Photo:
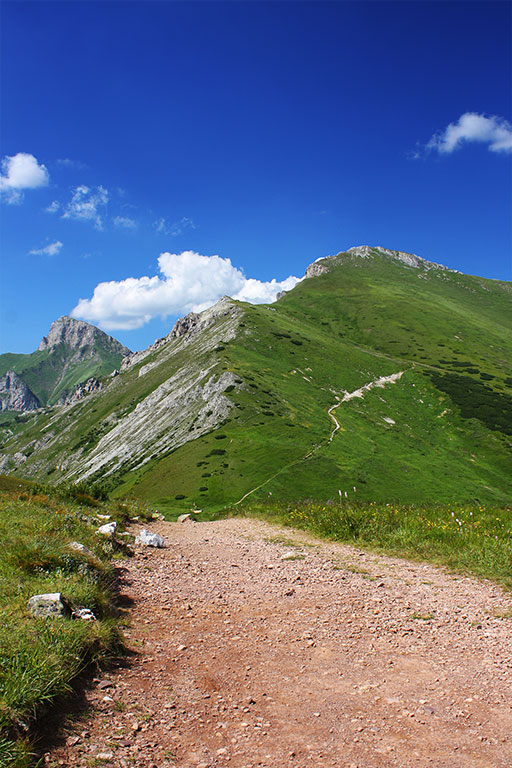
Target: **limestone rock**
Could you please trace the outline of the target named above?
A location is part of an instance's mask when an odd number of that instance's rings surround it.
[[[59,593],[46,593],[32,596],[28,602],[28,608],[31,614],[36,617],[69,617],[71,614],[71,610],[65,598]]]
[[[6,411],[10,410],[17,411],[30,411],[41,407],[39,400],[33,393],[25,382],[14,371],[7,371],[4,375],[0,377],[0,411]]]
[[[78,401],[90,394],[101,391],[103,388],[103,383],[94,377],[91,377],[83,383],[77,385],[72,392],[63,392],[59,399],[59,405],[69,405]]]
[[[177,519],[177,522],[182,523],[193,522],[197,522],[196,518],[191,515],[190,513],[180,515]]]
[[[96,617],[90,609],[86,608],[80,608],[73,611],[73,618],[85,621],[96,621]]]
[[[169,334],[171,338],[178,338],[186,333],[190,332],[197,326],[201,316],[193,312],[191,312],[183,318],[178,319],[173,328]]]
[[[117,526],[117,522],[114,521],[101,526],[97,529],[97,533],[101,535],[112,539],[114,538]]]
[[[114,353],[121,353],[124,357],[131,353],[129,349],[121,344],[116,340],[94,326],[86,322],[74,319],[68,316],[63,316],[57,320],[52,324],[48,335],[41,340],[38,350],[51,350],[61,344],[65,344],[75,349],[93,348],[99,339],[104,346]]]
[[[68,544],[69,548],[78,552],[79,552],[87,557],[92,558],[90,559],[98,560],[98,559],[94,552],[93,552],[81,543],[76,541],[73,541]]]
[[[308,266],[305,273],[305,277],[308,278],[314,277],[329,272],[328,267],[318,262],[314,262],[314,263]]]
[[[146,529],[142,529],[137,536],[134,543],[144,546],[148,546],[152,547],[161,548],[165,547],[165,542],[162,536],[156,533],[150,531]]]

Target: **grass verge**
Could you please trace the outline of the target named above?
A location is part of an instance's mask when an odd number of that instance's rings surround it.
[[[512,589],[512,507],[489,505],[412,505],[346,502],[338,504],[306,501],[290,503],[268,501],[249,503],[243,506],[230,508],[225,511],[226,516],[248,516],[260,518],[286,526],[302,529],[325,538],[375,550],[388,554],[445,566],[454,571],[492,580],[509,590]]]
[[[116,584],[112,558],[126,553],[126,545],[117,545],[97,535],[96,530],[107,514],[121,526],[131,516],[148,517],[149,511],[133,504],[100,502],[94,489],[68,487],[57,491],[0,477],[0,539],[2,543],[0,567],[0,766],[24,768],[32,763],[34,757],[30,737],[39,715],[56,699],[70,692],[72,682],[91,662],[101,663],[118,655],[122,648],[122,638],[115,608]],[[95,614],[96,621],[86,621],[74,618],[34,618],[26,606],[30,597],[37,594],[58,592],[64,596],[72,609],[88,608]],[[80,542],[94,554],[85,555],[69,547],[71,541]]]

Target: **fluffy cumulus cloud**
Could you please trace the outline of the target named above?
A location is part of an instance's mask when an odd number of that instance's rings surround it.
[[[57,241],[41,248],[31,250],[29,253],[33,255],[40,255],[53,256],[59,253],[63,246],[63,242]]]
[[[97,229],[103,229],[103,218],[109,198],[108,191],[101,186],[95,188],[91,188],[85,185],[80,185],[73,190],[71,201],[64,206],[63,211],[62,218],[86,221],[92,222]]]
[[[0,191],[5,199],[8,203],[19,203],[23,198],[23,190],[47,186],[49,182],[49,175],[45,166],[39,163],[35,157],[31,154],[25,153],[18,153],[13,156],[8,156],[3,159],[1,163],[0,186]]]
[[[211,306],[224,295],[253,303],[269,303],[274,301],[278,292],[291,289],[299,282],[299,278],[291,276],[282,281],[263,282],[252,278],[248,279],[239,268],[233,266],[230,260],[217,255],[207,256],[191,251],[185,251],[178,254],[162,253],[158,259],[159,275],[99,283],[90,299],[81,299],[72,312],[73,317],[84,319],[108,330],[139,328],[153,318],[183,315],[191,311],[199,312]]]
[[[486,116],[481,114],[468,112],[462,115],[457,122],[449,124],[446,128],[433,136],[427,145],[427,149],[437,151],[442,154],[449,154],[469,142],[474,142],[486,144],[490,151],[508,153],[512,152],[512,125],[504,119],[497,116]]]

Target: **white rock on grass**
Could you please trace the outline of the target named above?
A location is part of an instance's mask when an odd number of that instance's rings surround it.
[[[77,551],[86,556],[95,560],[99,558],[89,549],[81,543],[76,541],[71,541],[73,542],[69,542],[68,547],[73,550]]]
[[[80,608],[73,611],[73,618],[78,619],[85,621],[96,621],[96,617],[90,609],[86,608]]]
[[[101,526],[97,529],[97,533],[103,536],[113,539],[115,535],[117,524],[116,522],[112,522]]]
[[[146,529],[142,529],[137,536],[135,540],[135,543],[140,545],[161,548],[165,547],[165,542],[162,536],[156,533],[150,531]]]
[[[31,614],[36,617],[67,617],[71,615],[70,607],[64,597],[59,593],[47,593],[32,596],[28,602],[28,608]]]
[[[197,522],[196,518],[195,518],[189,513],[188,513],[180,515],[177,519],[177,522],[181,523],[192,522]]]

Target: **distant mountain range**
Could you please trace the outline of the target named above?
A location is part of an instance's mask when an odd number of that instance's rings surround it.
[[[47,336],[43,338],[36,352],[29,354],[0,354],[0,410],[29,411],[64,401],[74,393],[75,388],[91,378],[108,374],[120,366],[123,358],[130,354],[130,350],[97,328],[85,322],[64,316],[53,323]]]
[[[197,506],[214,509],[245,498],[320,499],[347,498],[410,502],[512,500],[511,446],[512,434],[512,284],[462,274],[407,253],[363,246],[315,262],[306,270],[306,278],[272,305],[255,306],[225,298],[201,314],[190,314],[178,322],[169,334],[144,351],[131,355],[107,335],[109,355],[102,369],[82,375],[48,377],[44,386],[38,384],[35,364],[59,349],[75,349],[78,365],[82,343],[76,322],[63,317],[33,356],[2,356],[2,372],[14,371],[47,408],[22,414],[6,411],[0,420],[3,472],[55,482],[85,480],[105,483],[114,495],[136,495],[170,511]],[[85,335],[88,350],[99,347],[96,328]],[[7,364],[6,357],[33,359],[33,366]],[[110,375],[122,360],[119,375]]]

